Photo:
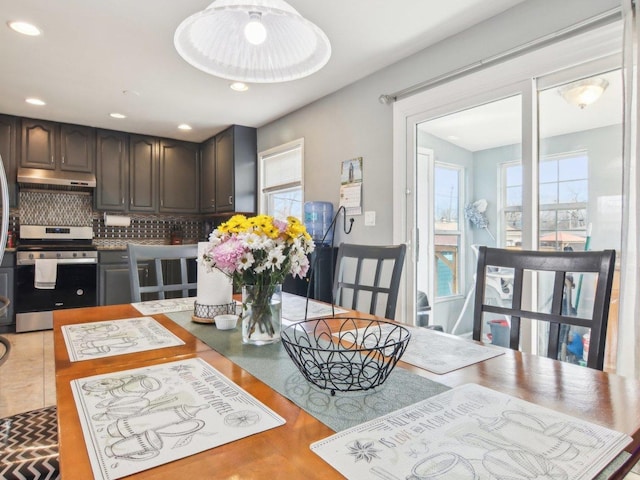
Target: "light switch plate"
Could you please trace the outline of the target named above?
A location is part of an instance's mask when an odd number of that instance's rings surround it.
[[[375,226],[376,222],[376,212],[374,211],[365,211],[364,221],[364,225],[367,226]]]

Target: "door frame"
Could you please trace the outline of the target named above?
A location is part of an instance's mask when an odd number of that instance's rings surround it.
[[[416,179],[416,125],[424,121],[518,94],[522,96],[522,150],[523,178],[533,179],[523,184],[523,218],[529,219],[523,225],[523,249],[537,249],[537,216],[533,210],[537,196],[537,161],[538,157],[537,124],[533,119],[537,118],[537,78],[544,76],[553,77],[554,72],[560,72],[572,66],[596,61],[609,62],[615,57],[621,64],[621,22],[616,22],[572,37],[568,39],[539,49],[498,65],[481,69],[464,77],[442,84],[395,102],[393,106],[393,242],[407,244],[407,258],[398,301],[397,320],[415,325],[416,313],[415,273],[416,255],[415,205]],[[422,244],[420,255],[433,255],[432,250],[427,252]]]

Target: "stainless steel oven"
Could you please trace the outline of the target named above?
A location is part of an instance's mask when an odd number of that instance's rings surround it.
[[[16,259],[14,307],[16,314],[16,332],[24,332],[52,328],[53,310],[97,305],[97,251],[92,242],[93,235],[91,227],[25,226],[20,226],[20,243],[17,248]],[[46,278],[42,278],[44,270]]]

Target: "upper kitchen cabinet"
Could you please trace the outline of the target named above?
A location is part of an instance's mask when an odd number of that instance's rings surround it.
[[[241,212],[252,213],[256,211],[257,147],[257,137],[255,128],[235,125],[215,136],[215,213],[232,212]]]
[[[22,119],[21,166],[25,168],[35,168],[92,173],[94,172],[95,158],[95,130],[89,127],[30,119]]]
[[[110,210],[123,212],[127,210],[129,196],[128,179],[129,155],[129,136],[124,133],[106,130],[98,130],[96,134],[96,151],[97,181],[95,197],[96,206],[97,210]]]
[[[189,213],[198,213],[199,203],[199,148],[198,144],[173,140],[162,139],[160,143],[160,212]]]
[[[7,177],[9,193],[9,207],[16,207],[18,194],[16,185],[18,156],[18,135],[17,130],[19,127],[19,119],[11,116],[0,115],[0,155],[2,159],[5,172]]]
[[[157,212],[158,200],[157,188],[158,182],[158,166],[159,140],[154,137],[138,135],[130,135],[129,146],[129,193],[130,197],[129,206],[129,211],[134,212],[146,212],[153,213]]]
[[[201,193],[200,200],[200,211],[203,213],[215,213],[216,199],[215,195],[216,189],[216,138],[214,137],[201,144],[201,159],[200,180],[201,178],[200,189]]]

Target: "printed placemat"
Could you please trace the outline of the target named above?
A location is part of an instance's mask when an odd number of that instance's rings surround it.
[[[182,311],[193,311],[194,309],[196,297],[186,297],[184,298],[180,298],[156,300],[145,301],[132,303],[131,305],[139,311],[143,315],[151,315]]]
[[[108,480],[120,478],[213,448],[284,424],[285,420],[205,362],[196,358],[79,379],[70,382],[82,427],[95,479]]]
[[[388,480],[415,479],[523,479],[540,478],[572,480],[591,479],[615,458],[632,439],[627,435],[525,401],[475,384],[466,384],[374,420],[336,434],[311,445],[313,451],[349,479],[361,479],[366,478]]]
[[[95,322],[62,326],[62,331],[70,361],[75,362],[144,351],[181,345],[186,343],[176,336],[154,319],[150,317],[138,317],[125,319]]]

